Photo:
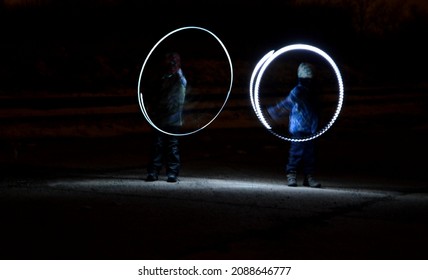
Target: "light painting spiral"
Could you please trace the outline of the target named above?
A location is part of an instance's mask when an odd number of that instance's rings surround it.
[[[230,56],[223,42],[212,32],[204,28],[195,26],[187,26],[171,31],[159,40],[153,47],[148,54],[142,66],[139,77],[138,84],[138,100],[140,108],[145,118],[152,127],[163,133],[176,136],[181,136],[193,134],[203,129],[209,125],[216,119],[223,109],[226,104],[231,92],[233,81],[233,68]],[[181,36],[187,39],[193,40],[193,44],[185,40],[181,47],[188,53],[189,60],[195,60],[193,70],[194,76],[201,75],[194,79],[199,83],[198,88],[192,87],[193,99],[186,103],[188,111],[191,112],[187,114],[188,125],[178,133],[165,130],[155,123],[151,117],[147,109],[147,104],[143,97],[144,94],[142,76],[151,74],[150,67],[147,67],[149,59],[153,56],[154,51],[158,49],[162,49],[161,43],[167,44],[171,38],[176,38],[179,31]],[[200,84],[205,82],[200,77],[204,78],[206,76],[212,79],[212,76],[207,73],[202,73],[200,64],[205,63],[202,59],[199,64],[197,55],[205,55],[208,51],[216,49],[215,58],[208,58],[218,63],[219,56],[226,57],[226,60],[221,60],[221,64],[212,67],[221,67],[221,69],[214,69],[223,75],[229,75],[227,79],[223,78],[224,88],[222,85]],[[203,102],[192,102],[196,97],[205,98]],[[190,37],[184,37],[189,34],[182,31],[197,32]],[[206,99],[211,92],[215,92],[210,96],[214,96],[214,101]],[[182,69],[185,74],[188,69]],[[227,68],[228,63],[228,70],[225,71],[223,67]],[[202,35],[197,31],[203,31]],[[214,37],[214,44],[211,42]],[[189,49],[193,47],[199,49]],[[204,42],[201,38],[205,38]],[[204,36],[208,37],[207,40]]]
[[[320,49],[310,45],[302,44],[292,44],[284,47],[276,51],[269,51],[256,65],[251,76],[249,89],[251,104],[257,117],[263,126],[276,136],[284,140],[290,141],[301,142],[311,140],[318,137],[327,131],[334,123],[338,117],[342,108],[344,96],[344,88],[341,74],[336,64],[330,56]],[[281,55],[294,50],[307,51],[312,52],[320,56],[327,61],[334,71],[338,86],[339,95],[336,109],[332,117],[326,126],[325,126],[316,133],[307,137],[298,139],[281,135],[273,130],[272,126],[269,123],[262,109],[260,98],[260,84],[266,71],[271,63]]]

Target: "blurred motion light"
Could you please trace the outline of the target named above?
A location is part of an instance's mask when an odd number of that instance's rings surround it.
[[[259,61],[253,71],[250,82],[250,97],[252,105],[256,115],[260,121],[271,133],[284,140],[298,142],[308,141],[318,137],[327,131],[333,124],[336,120],[341,110],[344,96],[344,88],[342,78],[339,69],[331,57],[323,51],[313,46],[304,44],[296,44],[292,45],[286,46],[276,51],[270,51]],[[296,139],[282,136],[275,132],[265,118],[261,109],[259,95],[260,97],[259,88],[263,75],[270,63],[271,63],[279,56],[285,53],[294,50],[304,50],[314,52],[322,57],[329,62],[335,73],[337,80],[339,92],[339,95],[337,107],[333,116],[329,123],[317,133],[309,137]]]
[[[226,48],[221,40],[213,33],[207,29],[195,26],[189,26],[185,27],[179,28],[170,32],[160,39],[154,46],[148,54],[142,66],[139,77],[138,86],[138,97],[140,108],[144,116],[151,126],[152,126],[159,131],[168,135],[181,136],[193,134],[201,130],[206,127],[210,124],[216,119],[223,109],[229,97],[232,88],[233,80],[233,68],[231,59],[229,54]],[[163,130],[156,126],[150,118],[145,106],[143,97],[143,93],[140,91],[141,87],[141,82],[143,73],[147,63],[152,54],[156,49],[165,39],[174,34],[181,31],[190,29],[200,30],[206,32],[216,39],[223,49],[227,57],[230,68],[230,74],[231,76],[227,94],[225,99],[223,103],[218,111],[211,120],[201,127],[189,132],[181,133],[173,133]]]

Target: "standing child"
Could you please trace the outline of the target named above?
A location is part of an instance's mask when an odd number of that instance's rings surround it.
[[[288,113],[289,115],[289,131],[292,138],[297,140],[309,137],[315,135],[318,125],[318,117],[316,97],[316,92],[314,84],[314,66],[303,61],[299,66],[297,71],[298,83],[290,92],[287,97],[278,103],[268,108],[268,113],[272,119],[276,119]],[[305,141],[292,141],[290,145],[288,162],[285,169],[287,174],[288,186],[297,186],[297,172],[301,170],[304,176],[303,185],[316,188],[321,187],[321,184],[316,181],[313,175],[315,170],[315,154],[314,139]]]
[[[180,163],[179,142],[177,134],[183,122],[182,118],[182,114],[185,98],[187,82],[181,68],[181,59],[179,54],[175,52],[165,54],[165,73],[162,77],[158,88],[153,92],[151,92],[150,105],[152,109],[153,116],[153,120],[157,127],[164,131],[164,132],[153,129],[153,137],[151,154],[147,169],[147,176],[146,181],[154,181],[158,180],[158,175],[164,164],[166,169],[167,182],[177,182],[180,169]]]

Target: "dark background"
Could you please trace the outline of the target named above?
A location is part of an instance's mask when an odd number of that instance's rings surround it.
[[[201,2],[193,0],[177,1],[0,1],[1,36],[0,51],[0,121],[2,148],[2,162],[20,164],[25,151],[31,151],[42,141],[58,142],[68,138],[85,141],[89,139],[112,137],[139,137],[144,139],[149,126],[141,114],[137,101],[137,84],[142,64],[148,53],[158,40],[172,30],[185,26],[199,26],[210,30],[220,38],[230,53],[234,69],[234,80],[229,102],[220,116],[207,130],[222,128],[246,129],[251,128],[263,131],[249,104],[248,87],[251,73],[257,62],[265,53],[293,43],[304,43],[316,46],[332,56],[342,73],[345,87],[345,99],[339,119],[321,141],[332,143],[343,137],[354,139],[368,160],[377,162],[383,158],[392,158],[407,168],[417,168],[422,174],[424,165],[414,163],[425,154],[424,146],[427,124],[426,65],[428,61],[426,36],[428,31],[427,6],[423,1],[267,1],[260,2],[230,1]],[[212,65],[199,82],[212,88],[216,85],[208,82],[215,76],[221,76],[224,69]],[[189,46],[193,55],[203,58],[207,50],[198,47],[198,37],[193,43],[190,37]],[[395,153],[407,155],[403,162]],[[282,140],[275,144],[284,145]],[[140,153],[146,155],[147,149]]]
[[[247,60],[252,67],[264,53],[272,49],[277,49],[291,43],[306,43],[319,47],[334,57],[343,72],[347,87],[419,82],[424,82],[424,71],[419,71],[417,66],[426,63],[424,36],[427,32],[426,5],[410,1],[313,1],[268,1],[249,3],[242,1],[217,1],[210,3],[192,0],[178,1],[124,1],[1,1],[2,63],[1,68],[2,88],[15,91],[41,89],[70,90],[94,90],[108,87],[123,88],[134,88],[142,62],[150,49],[166,33],[183,26],[198,26],[206,28],[219,36],[229,50],[234,61]],[[249,77],[238,77],[235,87],[245,86]],[[242,71],[236,68],[238,75]]]

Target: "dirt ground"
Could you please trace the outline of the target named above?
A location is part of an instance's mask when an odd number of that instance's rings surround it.
[[[321,190],[302,187],[292,188],[286,186],[283,165],[286,161],[287,143],[260,129],[208,129],[199,133],[181,138],[182,170],[179,183],[166,183],[163,177],[155,183],[144,182],[148,140],[147,136],[131,137],[39,140],[21,144],[17,160],[2,166],[0,206],[3,245],[0,255],[1,259],[427,259],[426,237],[428,233],[428,199],[425,181],[424,165],[416,165],[413,157],[420,143],[400,141],[386,141],[380,137],[369,140],[363,138],[358,140],[350,135],[336,134],[333,130],[318,140],[318,178],[324,186]],[[397,145],[407,145],[405,153],[397,149]]]

